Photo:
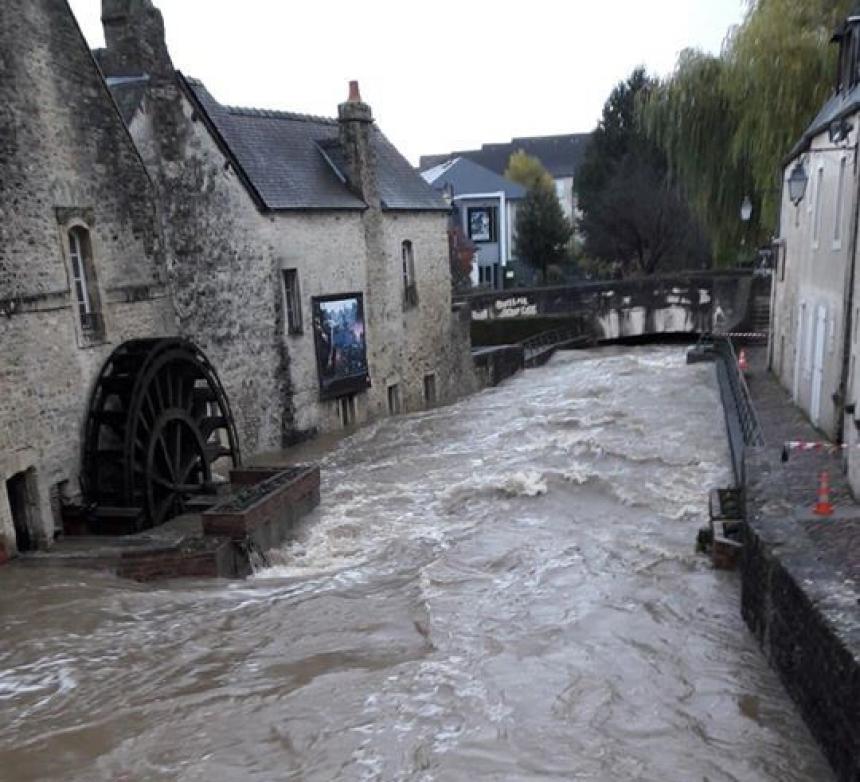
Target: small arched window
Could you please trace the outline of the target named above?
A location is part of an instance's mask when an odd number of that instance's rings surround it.
[[[416,306],[418,302],[415,274],[414,255],[412,242],[408,240],[402,242],[401,248],[403,281],[404,287],[404,308]]]
[[[83,331],[89,336],[103,333],[103,321],[101,316],[95,274],[92,257],[92,247],[88,229],[76,225],[68,231],[69,253],[73,292],[78,313]]]

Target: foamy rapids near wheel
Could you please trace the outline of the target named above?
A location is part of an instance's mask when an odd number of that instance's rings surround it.
[[[156,526],[183,512],[189,497],[214,493],[213,464],[222,458],[237,467],[240,463],[238,440],[229,404],[216,372],[200,349],[186,339],[168,338],[132,340],[118,347],[104,365],[92,394],[84,436],[83,477],[86,498],[100,506],[144,509],[144,526]]]

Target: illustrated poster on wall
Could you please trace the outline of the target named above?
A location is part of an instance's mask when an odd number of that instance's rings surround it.
[[[468,208],[469,237],[474,241],[481,242],[486,242],[491,241],[492,237],[491,217],[490,208],[481,207],[479,208]]]
[[[370,386],[367,358],[363,300],[361,292],[312,298],[313,324],[321,398],[329,398],[364,390]]]

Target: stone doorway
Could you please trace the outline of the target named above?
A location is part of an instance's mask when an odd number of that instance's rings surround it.
[[[36,550],[37,546],[36,523],[36,481],[35,470],[31,468],[25,472],[20,472],[14,475],[6,481],[6,490],[15,533],[16,546],[19,553]]]

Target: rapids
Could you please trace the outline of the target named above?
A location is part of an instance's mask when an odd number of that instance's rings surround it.
[[[137,782],[399,780],[645,780],[657,782],[804,782],[834,779],[792,704],[740,619],[738,577],[716,571],[693,551],[696,529],[706,521],[707,489],[728,483],[730,470],[713,365],[686,366],[680,346],[561,353],[549,364],[449,407],[383,421],[341,440],[307,449],[323,465],[322,503],[266,568],[244,583],[179,582],[152,587],[85,572],[0,568],[0,780]]]

